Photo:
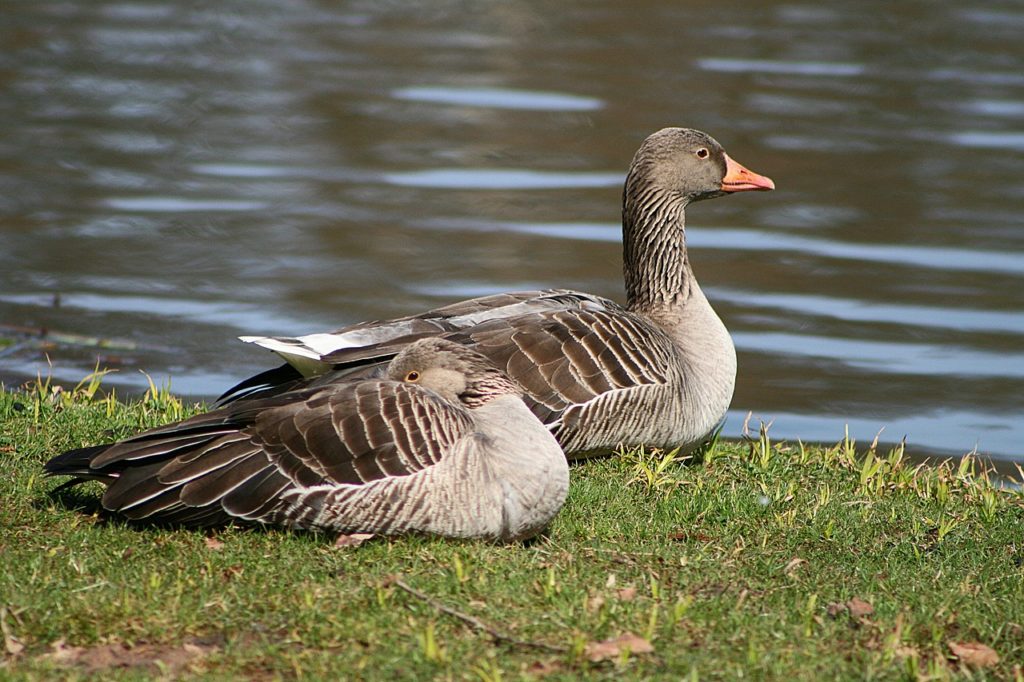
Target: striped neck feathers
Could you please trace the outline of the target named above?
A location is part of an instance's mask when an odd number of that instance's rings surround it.
[[[624,192],[623,207],[623,257],[627,307],[632,311],[652,314],[667,313],[684,305],[689,298],[693,278],[686,251],[684,220],[688,198],[681,194],[650,184],[639,184],[635,173],[627,181]]]

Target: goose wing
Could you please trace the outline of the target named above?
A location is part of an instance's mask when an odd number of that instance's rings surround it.
[[[374,368],[394,356],[405,346],[421,338],[436,336],[467,328],[486,321],[557,309],[576,296],[597,299],[591,296],[567,290],[543,290],[498,294],[471,299],[434,309],[420,314],[389,320],[367,321],[330,332],[312,334],[299,337],[274,337],[242,336],[240,340],[272,350],[283,358],[287,364],[257,374],[230,388],[217,399],[220,406],[239,400],[256,398],[307,385],[302,379],[330,374],[328,381],[347,374],[372,375]]]
[[[289,364],[254,376],[231,388],[219,398],[220,404],[269,394],[303,385],[315,385],[317,375],[329,382],[346,375],[367,375],[410,343],[423,337],[440,336],[472,345],[479,339],[488,341],[482,351],[493,350],[492,360],[505,367],[518,379],[512,365],[522,365],[522,354],[514,359],[511,354],[517,347],[506,334],[514,332],[523,343],[537,344],[548,351],[548,361],[557,356],[556,346],[564,346],[569,353],[578,348],[577,341],[594,350],[602,344],[618,347],[613,337],[622,330],[608,327],[652,326],[641,321],[616,324],[612,318],[623,316],[638,319],[612,300],[572,290],[553,289],[499,294],[462,301],[417,315],[388,321],[365,322],[333,332],[293,338],[275,337],[241,337],[246,341],[271,349],[281,355]],[[534,386],[546,394],[545,403],[555,399],[541,385],[520,381],[532,394]],[[578,369],[583,372],[583,383],[597,385],[586,376],[593,368],[580,361]],[[651,380],[642,372],[633,372],[633,383]],[[597,364],[604,365],[616,352],[611,348]],[[615,364],[606,367],[614,384]],[[568,381],[558,385],[568,391],[573,389]],[[586,324],[592,321],[598,326],[587,330]],[[303,383],[303,376],[312,380]]]
[[[528,404],[541,421],[549,425],[557,421],[568,406],[585,404],[606,393],[650,384],[664,384],[669,381],[676,351],[667,334],[651,324],[616,305],[611,308],[594,306],[566,308],[542,314],[493,320],[452,336],[471,345],[514,378],[526,391]]]
[[[360,380],[288,392],[265,399],[240,402],[176,424],[155,429],[116,444],[73,451],[56,457],[45,466],[49,474],[101,479],[109,485],[103,499],[104,507],[130,518],[197,526],[218,524],[234,519],[272,522],[286,520],[287,505],[282,496],[289,490],[324,484],[357,484],[388,477],[409,475],[438,463],[455,442],[472,430],[472,419],[465,407],[449,403],[431,391],[409,384],[384,380]]]
[[[418,339],[470,328],[487,321],[553,311],[564,307],[615,304],[609,300],[576,291],[553,289],[498,294],[466,300],[414,315],[390,320],[367,321],[330,332],[312,334],[299,337],[268,337],[244,336],[241,340],[273,350],[306,376],[318,374],[333,366],[344,365],[352,366],[389,357],[399,349]]]
[[[679,362],[677,349],[665,331],[608,299],[566,290],[498,295],[459,303],[427,313],[437,329],[434,334],[471,346],[507,372],[525,389],[530,407],[546,425],[555,422],[569,406],[585,404],[606,392],[669,382]],[[401,336],[364,347],[340,348],[321,357],[333,368],[324,378],[367,370],[366,362],[382,362],[397,353],[411,340]]]

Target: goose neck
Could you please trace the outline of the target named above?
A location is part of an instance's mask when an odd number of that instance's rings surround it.
[[[687,255],[684,224],[686,200],[677,194],[651,188],[632,197],[627,191],[623,206],[623,260],[627,305],[631,310],[656,316],[682,307],[690,297],[693,278]]]

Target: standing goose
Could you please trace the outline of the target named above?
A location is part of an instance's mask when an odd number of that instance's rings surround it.
[[[634,156],[625,181],[622,210],[626,306],[604,298],[569,290],[528,291],[477,298],[400,319],[361,323],[338,331],[295,338],[242,337],[281,355],[289,364],[250,378],[227,392],[220,400],[227,403],[371,370],[418,338],[438,335],[471,346],[505,369],[525,390],[529,407],[551,430],[570,458],[609,453],[621,446],[642,445],[689,449],[699,444],[724,417],[733,395],[737,359],[730,335],[700,289],[686,253],[684,210],[692,202],[737,192],[774,189],[774,182],[734,162],[711,136],[693,129],[667,128],[648,136]]]
[[[127,519],[199,527],[238,521],[353,533],[398,534],[414,532],[497,541],[518,541],[541,532],[561,508],[568,490],[568,463],[556,440],[525,406],[519,386],[483,356],[464,345],[432,337],[408,345],[387,365],[386,378],[347,379],[280,393],[267,398],[235,402],[205,414],[139,434],[122,442],[70,451],[48,461],[46,473],[100,481],[108,486],[102,498],[102,507]]]

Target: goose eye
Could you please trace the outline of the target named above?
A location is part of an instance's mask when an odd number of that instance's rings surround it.
[[[420,373],[414,370],[407,373],[405,377],[405,381],[410,382],[416,382],[420,377]]]
[[[709,157],[709,152],[707,148],[701,148],[696,151],[696,156],[701,159],[705,159]]]

